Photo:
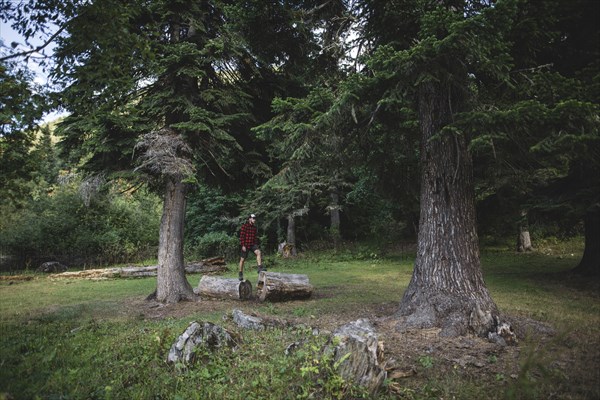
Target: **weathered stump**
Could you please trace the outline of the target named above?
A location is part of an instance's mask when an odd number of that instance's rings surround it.
[[[281,328],[281,329],[291,326],[287,321],[275,318],[264,317],[260,317],[253,315],[246,314],[240,310],[234,308],[232,315],[233,322],[241,328],[245,329],[258,330],[263,330],[267,328]]]
[[[257,288],[257,296],[260,301],[281,301],[297,299],[305,299],[311,296],[313,290],[313,286],[309,282],[308,276],[301,274],[289,274],[263,271],[259,273]]]
[[[218,298],[224,299],[247,300],[251,298],[252,294],[252,285],[248,280],[240,281],[238,279],[228,278],[221,278],[205,275],[200,280],[197,292],[201,297]]]
[[[379,342],[374,329],[368,320],[364,319],[360,319],[349,323],[337,329],[333,332],[330,344],[325,350],[333,353],[334,364],[338,366],[338,371],[343,378],[351,380],[358,384],[367,388],[372,395],[380,388],[387,376],[387,373],[383,361],[383,344]]]
[[[232,334],[223,328],[208,322],[200,323],[193,321],[179,338],[175,342],[172,346],[167,357],[168,363],[176,363],[180,362],[186,364],[193,363],[196,352],[198,347],[203,346],[210,349],[227,347],[232,348],[237,345],[237,338]]]

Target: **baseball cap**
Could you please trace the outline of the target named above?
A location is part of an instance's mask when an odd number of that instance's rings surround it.
[[[250,213],[249,218],[256,218],[256,215],[255,214],[251,214]]]

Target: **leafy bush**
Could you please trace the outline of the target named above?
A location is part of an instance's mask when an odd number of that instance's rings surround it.
[[[186,257],[189,258],[199,259],[217,256],[223,256],[228,260],[234,260],[239,257],[239,243],[238,238],[233,235],[230,235],[224,232],[211,232],[202,236],[195,241],[195,244],[191,244],[186,250]]]
[[[20,209],[1,209],[2,221],[0,225],[0,243],[3,253],[15,255],[25,264],[34,263],[50,258],[55,258],[72,265],[114,263],[132,261],[148,258],[150,251],[154,252],[158,242],[158,231],[160,220],[160,202],[157,197],[140,191],[133,194],[114,194],[108,193],[98,194],[87,206],[77,191],[76,183],[57,187],[54,191],[29,201]]]

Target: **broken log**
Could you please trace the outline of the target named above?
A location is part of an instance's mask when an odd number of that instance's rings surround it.
[[[308,276],[301,274],[292,274],[261,271],[259,275],[257,286],[257,296],[260,301],[281,301],[299,299],[305,299],[311,296],[313,290],[313,286],[309,282]]]
[[[242,300],[248,300],[252,295],[252,285],[248,280],[240,281],[234,278],[221,278],[205,275],[200,280],[197,291],[200,296],[203,297]]]

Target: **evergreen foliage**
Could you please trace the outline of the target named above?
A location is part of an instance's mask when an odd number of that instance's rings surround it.
[[[568,235],[581,233],[584,210],[599,201],[600,186],[599,92],[598,3],[592,0],[525,0],[471,1],[373,0],[320,2],[298,0],[281,2],[245,1],[174,2],[170,1],[69,1],[36,2],[26,6],[11,2],[0,3],[1,18],[29,39],[58,27],[54,63],[46,62],[56,90],[50,102],[15,58],[4,58],[0,65],[0,198],[4,215],[38,215],[40,201],[55,190],[60,171],[129,182],[163,192],[163,177],[143,167],[152,159],[140,144],[152,134],[181,139],[178,155],[186,166],[183,175],[189,190],[186,232],[189,253],[205,242],[231,242],[241,218],[250,211],[260,214],[263,233],[281,240],[281,225],[289,214],[302,215],[297,227],[305,241],[315,240],[328,230],[327,214],[333,207],[342,211],[341,235],[350,240],[374,235],[397,240],[402,234],[413,238],[418,228],[419,190],[419,143],[418,86],[429,84],[447,84],[460,107],[452,110],[453,119],[439,132],[438,140],[453,135],[467,138],[473,158],[480,234],[502,236],[514,234],[524,211],[535,234]],[[36,123],[49,105],[70,112],[55,133],[38,129]],[[74,198],[55,196],[65,201],[64,206],[46,205],[67,211]],[[55,134],[60,135],[60,155],[52,144]],[[339,204],[333,204],[332,193],[339,195]],[[461,6],[465,13],[452,11]]]

